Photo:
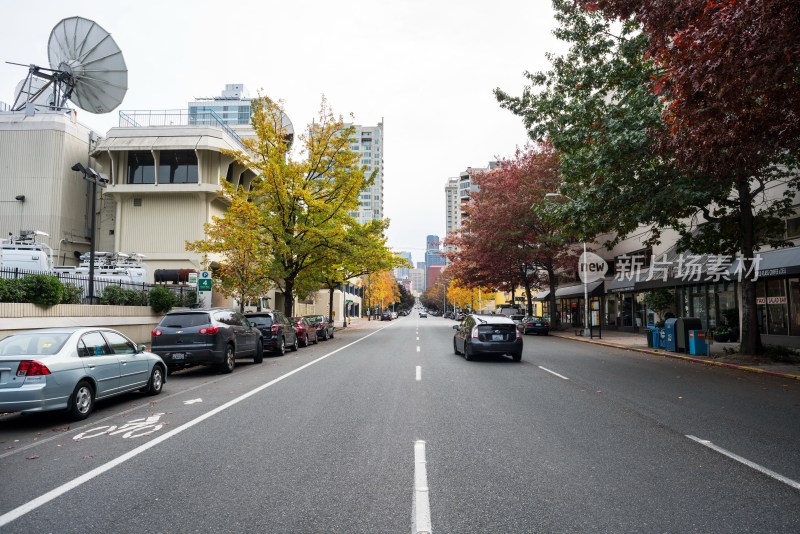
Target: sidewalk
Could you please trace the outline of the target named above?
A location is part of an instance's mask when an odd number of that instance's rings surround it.
[[[603,330],[601,339],[596,338],[592,339],[576,336],[572,330],[560,331],[551,330],[549,335],[581,342],[590,343],[678,359],[694,363],[724,367],[792,379],[800,381],[800,364],[776,362],[767,362],[737,354],[725,354],[725,349],[738,350],[738,343],[712,343],[711,348],[711,357],[699,356],[693,356],[682,353],[675,353],[660,349],[648,348],[646,335],[642,333],[637,334],[607,330]]]

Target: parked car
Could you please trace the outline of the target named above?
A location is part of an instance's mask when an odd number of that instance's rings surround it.
[[[419,318],[427,318],[427,312],[423,310],[419,311]]]
[[[318,343],[317,330],[315,326],[305,317],[294,317],[292,319],[300,345],[300,346],[305,347],[311,343],[316,344]]]
[[[453,342],[454,354],[463,354],[466,360],[472,360],[477,354],[510,354],[515,362],[521,361],[523,346],[522,334],[511,319],[503,315],[491,316],[470,314],[458,325],[454,325],[455,332]]]
[[[519,327],[521,325],[522,321],[525,317],[525,315],[521,314],[512,314],[510,317],[513,322]]]
[[[308,319],[310,323],[316,327],[317,333],[317,337],[323,341],[334,338],[334,327],[333,320],[323,315],[308,315],[304,318]]]
[[[520,328],[523,334],[534,333],[538,335],[549,335],[550,325],[548,320],[540,316],[527,316],[521,321]]]
[[[285,354],[287,347],[294,351],[298,350],[299,346],[299,342],[293,322],[285,316],[282,312],[275,310],[266,310],[259,312],[254,312],[245,314],[246,319],[261,332],[261,339],[263,350],[267,350],[273,353],[281,356]]]
[[[263,359],[263,348],[260,330],[252,326],[242,313],[225,307],[199,310],[177,310],[169,312],[151,332],[151,350],[160,356],[166,363],[170,372],[193,364],[216,365],[222,373],[229,373],[233,371],[235,359],[244,358],[253,358],[255,363],[261,363]]]
[[[109,328],[88,327],[52,328],[18,332],[0,340],[0,412],[16,412],[31,413],[64,409],[73,420],[82,420],[90,415],[96,401],[127,392],[138,390],[154,396],[160,393],[166,380],[167,366],[158,355],[146,351],[144,345],[137,345],[118,331]]]
[[[389,321],[393,320],[393,318],[391,312],[387,311],[386,311],[381,314],[381,321]]]
[[[392,318],[393,320],[398,318],[399,317],[397,312],[391,312]]]

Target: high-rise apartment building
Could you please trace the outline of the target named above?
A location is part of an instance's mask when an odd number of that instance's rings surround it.
[[[446,236],[450,236],[460,228],[461,222],[461,216],[459,190],[459,177],[450,177],[445,187],[446,205]],[[455,247],[449,245],[445,247],[445,251],[453,251]]]
[[[355,132],[350,145],[350,149],[360,154],[361,158],[360,162],[366,169],[366,175],[370,176],[374,171],[375,175],[373,185],[361,191],[359,198],[360,205],[358,210],[350,213],[359,223],[363,224],[372,220],[384,218],[383,195],[384,191],[383,130],[383,120],[375,126],[354,125]]]

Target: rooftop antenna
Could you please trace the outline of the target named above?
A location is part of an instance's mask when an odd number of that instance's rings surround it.
[[[14,65],[27,66],[30,70],[19,88],[11,111],[27,110],[30,114],[37,105],[45,105],[52,109],[63,109],[68,99],[84,111],[100,114],[108,113],[120,105],[127,91],[127,68],[121,51],[109,33],[93,21],[77,16],[62,20],[52,29],[48,43],[48,57],[50,68],[7,62]]]

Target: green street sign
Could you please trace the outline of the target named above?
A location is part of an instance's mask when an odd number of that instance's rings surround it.
[[[212,279],[210,278],[201,278],[197,280],[198,284],[198,290],[202,292],[211,291],[212,289]]]

